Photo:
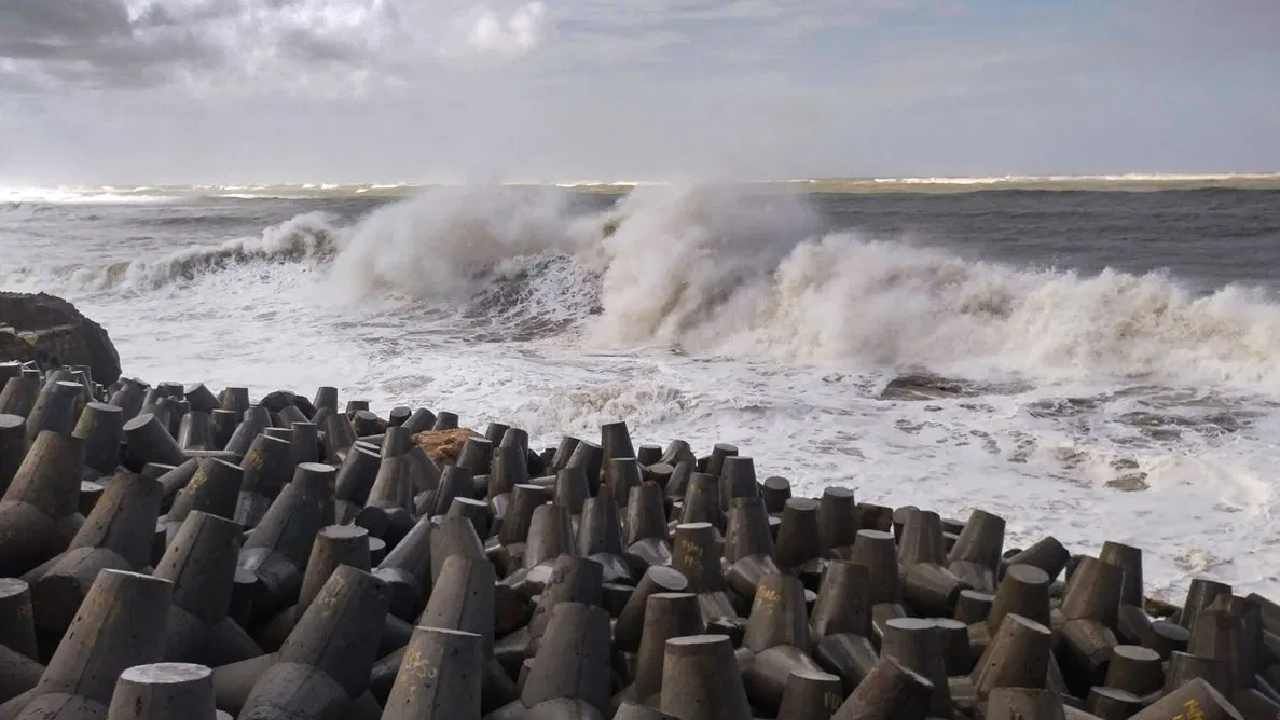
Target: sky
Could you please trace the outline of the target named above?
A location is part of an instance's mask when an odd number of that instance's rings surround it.
[[[1270,0],[647,0],[0,0],[0,184],[551,181],[971,176],[1280,170],[1280,2]]]

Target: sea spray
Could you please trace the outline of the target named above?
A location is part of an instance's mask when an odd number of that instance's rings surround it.
[[[331,277],[333,288],[355,298],[389,289],[421,298],[464,302],[500,269],[510,275],[512,258],[585,249],[592,241],[588,225],[576,222],[570,213],[568,193],[546,188],[498,187],[435,188],[413,199],[376,209],[344,234],[343,250],[334,262]]]
[[[640,187],[611,204],[582,205],[580,195],[552,188],[502,187],[438,188],[376,209],[350,222],[326,212],[305,212],[252,236],[104,265],[86,264],[47,284],[52,291],[142,292],[266,265],[301,265],[318,271],[310,282],[332,309],[403,305],[410,315],[450,319],[473,340],[500,341],[555,338],[600,350],[666,347],[702,354],[891,371],[919,367],[981,379],[1013,375],[1046,380],[1086,379],[1101,376],[1153,383],[1220,383],[1270,391],[1280,390],[1280,308],[1261,290],[1230,285],[1197,295],[1167,273],[1132,274],[1108,269],[1090,276],[1051,267],[1022,267],[962,258],[953,251],[867,237],[853,231],[829,232],[806,196],[747,187]]]

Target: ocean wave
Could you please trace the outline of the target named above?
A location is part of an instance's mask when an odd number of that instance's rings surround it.
[[[1200,296],[1163,273],[1136,275],[1110,270],[1089,276],[1051,268],[1031,269],[963,259],[945,251],[839,233],[823,234],[819,218],[802,197],[736,188],[637,188],[606,213],[571,214],[561,194],[507,188],[436,193],[380,210],[354,227],[329,279],[335,286],[361,295],[392,290],[420,297],[460,302],[483,292],[500,297],[503,266],[520,268],[522,292],[540,298],[521,317],[557,311],[556,327],[580,328],[582,341],[599,346],[669,345],[700,353],[773,358],[786,361],[884,367],[924,366],[984,376],[1005,373],[1071,378],[1103,374],[1174,381],[1280,385],[1280,309],[1259,291],[1233,286]],[[548,257],[562,258],[553,273],[537,265]],[[508,312],[511,306],[494,303],[494,313]]]
[[[995,372],[1068,378],[1105,374],[1178,381],[1280,385],[1280,310],[1262,291],[1230,286],[1200,297],[1161,272],[1138,275],[1109,270],[1090,277],[1051,268],[1029,269],[963,259],[942,250],[864,239],[849,233],[814,235],[806,231],[803,209],[765,206],[750,196],[722,198],[710,207],[688,200],[699,193],[679,197],[634,195],[621,208],[625,216],[606,243],[611,256],[603,280],[602,313],[592,326],[591,337],[616,344],[664,342],[703,352],[749,356],[764,354],[790,361],[900,367],[923,366],[987,376]]]
[[[258,237],[232,239],[218,245],[193,247],[173,252],[155,260],[141,259],[122,261],[103,267],[82,267],[73,270],[68,285],[81,290],[109,290],[119,288],[133,290],[155,289],[181,280],[191,280],[203,274],[254,263],[269,262],[325,262],[336,252],[337,216],[324,212],[309,212],[296,216],[285,222],[266,227]]]
[[[333,215],[310,212],[268,228],[258,237],[75,272],[75,282],[88,289],[145,289],[254,263],[315,263],[326,295],[348,302],[399,297],[450,311],[477,339],[522,340],[572,333],[572,342],[603,348],[667,346],[701,354],[881,368],[927,368],[982,378],[1003,374],[1070,379],[1112,375],[1134,381],[1237,384],[1280,392],[1280,309],[1259,290],[1230,286],[1199,295],[1165,273],[1130,274],[1110,269],[1091,276],[1053,268],[1016,267],[961,258],[947,251],[824,231],[821,220],[802,195],[712,187],[639,187],[603,211],[582,210],[564,190],[496,186],[487,188],[435,188],[409,200],[386,205],[344,228]]]

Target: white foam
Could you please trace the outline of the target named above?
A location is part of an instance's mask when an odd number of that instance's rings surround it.
[[[1233,582],[1238,592],[1280,593],[1280,498],[1271,481],[1280,458],[1276,404],[1277,307],[1259,293],[1232,287],[1200,298],[1167,277],[1109,272],[1097,276],[970,262],[945,252],[843,235],[821,236],[802,199],[771,200],[715,189],[643,189],[610,212],[582,218],[553,193],[518,188],[434,190],[341,228],[330,217],[301,216],[249,239],[133,261],[131,279],[91,293],[92,282],[71,295],[80,308],[109,329],[130,373],[158,381],[248,384],[256,396],[283,386],[307,393],[329,383],[383,412],[398,403],[456,411],[473,428],[496,419],[528,428],[535,446],[554,444],[563,431],[593,439],[602,419],[626,418],[638,443],[687,438],[702,453],[717,441],[737,443],[763,474],[785,474],[798,494],[815,494],[830,483],[853,485],[860,500],[932,507],[953,518],[981,506],[1008,518],[1010,548],[1052,533],[1077,552],[1095,552],[1104,538],[1132,542],[1144,549],[1149,589],[1176,601],[1194,574]],[[1020,374],[1025,390],[924,403],[879,400],[879,392],[900,367],[921,364],[986,382]],[[507,337],[535,317],[570,330],[526,342],[482,340]]]

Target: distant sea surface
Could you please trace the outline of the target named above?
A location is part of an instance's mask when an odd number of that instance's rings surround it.
[[[1193,575],[1233,582],[1239,591],[1280,591],[1280,175],[1229,176],[831,180],[696,187],[592,184],[472,187],[324,186],[0,188],[0,289],[50,292],[66,297],[109,330],[129,374],[148,380],[247,385],[256,393],[337,384],[346,399],[368,399],[379,412],[401,403],[455,411],[474,427],[495,419],[527,428],[538,443],[553,445],[564,432],[593,438],[603,420],[626,419],[638,443],[685,438],[703,453],[715,442],[732,442],[754,457],[760,475],[784,475],[797,493],[817,494],[830,483],[852,486],[860,500],[933,508],[959,519],[980,506],[1008,519],[1007,548],[1053,533],[1076,552],[1095,552],[1106,538],[1143,548],[1149,592],[1177,600]],[[953,381],[925,400],[882,395],[894,377],[927,372]]]

